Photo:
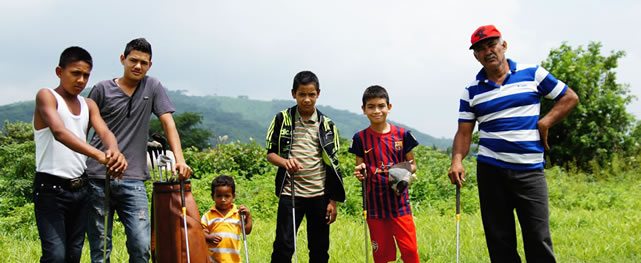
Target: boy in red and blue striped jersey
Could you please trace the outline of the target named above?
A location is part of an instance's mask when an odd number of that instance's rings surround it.
[[[365,180],[367,212],[367,222],[369,227],[372,244],[374,262],[387,262],[396,260],[396,251],[395,240],[401,253],[401,257],[404,262],[419,262],[415,226],[412,215],[407,188],[400,192],[396,192],[390,185],[389,168],[398,163],[406,162],[410,163],[410,172],[415,174],[416,166],[412,149],[419,144],[409,130],[387,123],[387,116],[392,107],[387,91],[382,86],[370,86],[365,90],[362,100],[362,110],[370,122],[370,126],[354,135],[349,151],[356,155],[356,164],[354,175],[361,181]],[[361,173],[365,168],[366,174]]]

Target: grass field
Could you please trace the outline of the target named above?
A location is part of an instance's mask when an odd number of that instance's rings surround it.
[[[641,262],[641,200],[641,180],[634,174],[622,175],[614,179],[589,180],[580,176],[570,176],[558,170],[552,170],[547,172],[550,191],[551,215],[551,228],[555,251],[559,262]],[[433,262],[455,262],[455,235],[454,202],[453,197],[447,200],[434,200],[422,205],[415,213],[415,220],[417,227],[419,251],[422,261]],[[363,239],[363,226],[360,217],[339,215],[337,222],[332,225],[331,232],[330,262],[364,262]],[[38,262],[40,251],[35,225],[27,228],[7,229],[0,229],[0,262]],[[477,209],[467,209],[462,216],[461,225],[461,262],[489,262],[480,216]],[[249,237],[249,249],[252,262],[268,262],[274,236],[275,220],[272,216],[255,219],[253,232]],[[125,246],[125,239],[121,225],[116,223],[112,262],[126,262],[128,259]],[[298,236],[299,254],[299,262],[307,262],[306,239],[304,223]],[[463,188],[463,202],[477,202],[475,190]],[[82,262],[89,262],[88,244],[85,244]],[[452,205],[451,213],[439,207]],[[523,258],[522,243],[519,237],[519,250]],[[478,207],[476,204],[469,207]]]

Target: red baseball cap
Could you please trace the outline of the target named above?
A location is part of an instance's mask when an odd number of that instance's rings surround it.
[[[501,34],[498,30],[494,25],[483,25],[485,26],[481,26],[477,29],[474,32],[471,36],[471,45],[469,49],[473,49],[474,45],[479,42],[485,39],[499,37],[501,37]]]

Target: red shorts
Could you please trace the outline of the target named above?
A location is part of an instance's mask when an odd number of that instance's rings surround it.
[[[373,257],[375,262],[385,262],[396,261],[396,243],[401,253],[401,259],[406,263],[412,263],[419,262],[419,258],[417,246],[416,231],[412,215],[406,215],[401,217],[386,219],[367,219],[371,238],[372,245]]]

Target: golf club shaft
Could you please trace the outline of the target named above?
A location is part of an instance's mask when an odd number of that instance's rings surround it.
[[[245,228],[245,214],[243,213],[240,214],[241,218],[241,225],[243,238],[245,254],[245,262],[247,263],[251,262],[249,260],[249,256],[248,249],[246,233]]]
[[[361,169],[361,173],[364,177],[363,181],[361,183],[362,189],[362,197],[363,215],[364,237],[364,244],[365,262],[368,263],[369,261],[369,250],[368,245],[369,247],[367,228],[367,215],[366,186],[366,180],[367,176],[366,169]]]
[[[188,232],[186,220],[186,214],[185,195],[184,191],[185,189],[185,185],[184,180],[180,180],[180,186],[181,202],[183,221],[184,232],[185,238],[186,250],[187,262],[190,263],[190,249],[189,245]]]
[[[459,262],[460,254],[460,221],[461,217],[460,208],[460,186],[457,185],[456,188],[456,262],[458,263]]]
[[[296,242],[297,244],[296,236],[297,238],[296,223],[295,202],[295,187],[294,178],[292,174],[289,174],[291,189],[292,212],[292,222],[294,251],[294,262],[297,262],[297,247]]]
[[[107,257],[108,237],[107,239],[108,233],[108,222],[110,211],[110,207],[109,203],[110,197],[110,176],[107,171],[105,175],[104,196],[104,207],[103,212],[104,216],[103,237],[103,262],[107,262]]]

